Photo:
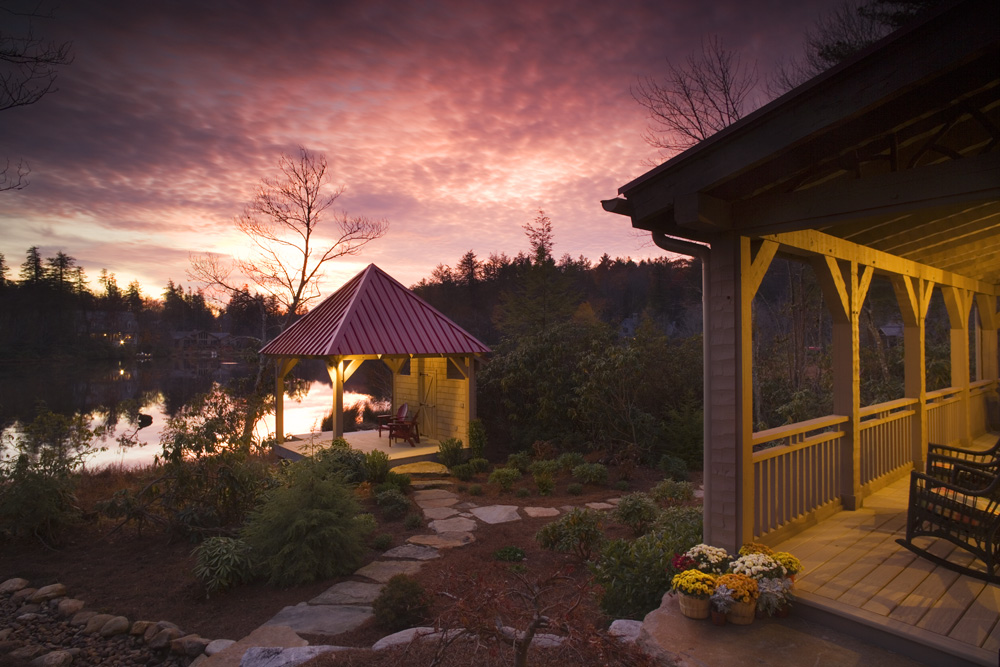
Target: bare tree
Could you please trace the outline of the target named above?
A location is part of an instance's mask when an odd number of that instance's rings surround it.
[[[6,6],[0,6],[0,111],[36,103],[47,94],[56,90],[57,68],[73,61],[70,54],[71,42],[56,43],[37,36],[35,32],[35,22],[39,19],[48,17],[37,7],[26,11],[18,11]],[[11,165],[9,158],[0,173],[0,191],[23,189],[28,185],[27,176],[31,169],[25,161],[19,160],[16,165]]]
[[[225,266],[215,254],[192,256],[189,277],[231,294],[243,287],[229,278],[235,268],[248,277],[263,291],[277,299],[287,311],[283,329],[312,301],[319,297],[318,283],[324,275],[322,269],[327,262],[342,256],[357,254],[364,245],[383,236],[388,231],[388,221],[328,211],[345,190],[342,186],[330,192],[325,192],[328,165],[325,157],[300,148],[298,158],[284,155],[279,160],[280,177],[262,179],[253,197],[236,220],[237,227],[251,242],[254,252],[248,259],[237,259],[234,266]],[[322,235],[321,226],[329,219],[332,223],[333,237]]]
[[[701,54],[689,56],[682,65],[667,60],[667,72],[661,81],[650,77],[641,78],[631,90],[633,96],[648,112],[651,124],[644,138],[648,143],[664,152],[666,157],[693,146],[731,124],[756,107],[753,95],[759,79],[756,64],[744,62],[738,53],[725,49],[718,36],[703,41]]]

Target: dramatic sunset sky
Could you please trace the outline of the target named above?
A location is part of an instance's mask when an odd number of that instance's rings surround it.
[[[261,177],[275,175],[278,156],[301,147],[327,155],[335,184],[347,186],[339,205],[349,213],[389,219],[389,234],[328,270],[324,295],[372,261],[408,286],[427,276],[440,263],[453,265],[470,248],[483,260],[492,252],[529,250],[521,227],[543,208],[554,224],[555,255],[646,257],[660,253],[632,233],[626,218],[603,212],[599,200],[615,196],[618,187],[647,170],[656,153],[641,139],[647,120],[628,90],[638,77],[662,73],[665,59],[681,60],[699,48],[703,36],[715,34],[769,71],[777,59],[800,53],[803,31],[837,0],[637,0],[373,1],[73,1],[51,6],[54,19],[38,22],[36,32],[54,40],[73,40],[74,62],[61,70],[57,91],[35,105],[0,112],[0,160],[25,158],[32,170],[27,190],[0,193],[0,248],[15,278],[28,246],[38,245],[44,258],[64,250],[84,266],[94,289],[102,266],[116,273],[120,287],[138,278],[145,294],[159,296],[169,278],[185,285],[190,252],[247,255],[249,245],[232,224]]]

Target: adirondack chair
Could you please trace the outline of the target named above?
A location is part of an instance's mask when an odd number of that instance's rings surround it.
[[[393,414],[377,415],[377,419],[378,423],[377,428],[379,437],[381,437],[383,429],[389,430],[391,439],[391,432],[390,425],[394,422],[402,422],[405,420],[408,413],[408,403],[403,403],[394,415]]]
[[[393,439],[403,440],[409,443],[413,447],[420,442],[419,427],[419,422],[420,410],[418,409],[413,415],[412,419],[408,418],[398,421],[393,421],[389,423],[389,442],[391,447]]]

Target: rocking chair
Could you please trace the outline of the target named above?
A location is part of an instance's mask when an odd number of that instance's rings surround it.
[[[419,427],[419,420],[420,410],[418,409],[414,414],[412,419],[405,419],[398,421],[391,421],[388,426],[389,430],[389,442],[391,447],[393,439],[397,439],[406,441],[413,447],[420,442]]]

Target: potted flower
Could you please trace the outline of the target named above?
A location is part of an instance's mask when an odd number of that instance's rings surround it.
[[[724,574],[728,570],[731,563],[732,559],[728,552],[723,548],[711,546],[703,543],[695,546],[690,549],[684,554],[692,563],[691,567],[716,575]]]
[[[772,555],[773,552],[771,548],[766,545],[760,543],[750,542],[742,545],[739,551],[739,555],[743,556],[756,553],[768,555]]]
[[[786,571],[786,575],[790,584],[794,582],[795,576],[802,571],[802,564],[795,556],[787,552],[776,552],[772,554],[772,558],[784,567]]]
[[[733,562],[731,568],[734,573],[744,574],[758,581],[765,578],[784,578],[786,574],[786,568],[771,556],[760,552],[752,552],[741,556]]]
[[[734,573],[728,573],[716,578],[716,589],[723,585],[730,593],[732,598],[727,615],[727,620],[732,623],[742,625],[750,624],[753,620],[759,590],[757,582],[752,578],[744,574]]]
[[[726,624],[726,617],[734,601],[733,592],[726,584],[717,584],[710,598],[710,613],[713,623],[720,626]]]
[[[699,619],[707,618],[709,614],[709,599],[716,586],[714,576],[696,569],[689,569],[674,576],[671,583],[671,591],[678,595],[678,601],[682,614],[690,618]]]
[[[764,616],[787,616],[787,608],[791,597],[789,580],[785,578],[763,578],[758,581],[759,594],[757,602],[757,611]]]

